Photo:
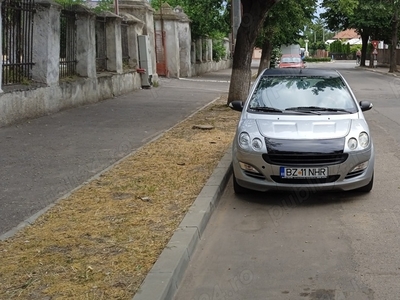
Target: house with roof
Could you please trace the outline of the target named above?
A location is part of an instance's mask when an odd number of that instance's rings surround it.
[[[342,42],[347,44],[348,43],[351,45],[361,45],[362,43],[361,36],[357,33],[355,29],[348,29],[337,33],[332,39],[326,41],[327,44],[329,44],[337,40],[341,40]]]

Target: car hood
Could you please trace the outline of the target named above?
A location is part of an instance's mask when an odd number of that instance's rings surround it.
[[[320,120],[316,121],[304,120],[297,120],[293,121],[285,120],[273,120],[257,119],[255,122],[261,135],[268,138],[287,139],[313,139],[336,138],[344,137],[349,134],[351,126],[352,120],[348,119],[340,120]]]

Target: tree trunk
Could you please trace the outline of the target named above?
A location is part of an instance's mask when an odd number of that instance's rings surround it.
[[[233,59],[232,73],[230,83],[229,93],[227,103],[237,100],[245,101],[249,91],[251,80],[251,64],[255,41],[269,9],[280,0],[241,0],[243,10],[242,11],[242,20],[238,30]]]
[[[260,62],[257,75],[258,75],[265,69],[270,67],[272,50],[273,49],[273,45],[270,41],[270,39],[266,39],[263,44],[262,46],[262,50]]]
[[[369,34],[364,32],[361,32],[362,45],[361,54],[361,59],[360,66],[365,66],[366,56],[368,46]]]
[[[397,56],[396,56],[398,40],[398,31],[399,23],[398,8],[394,6],[394,13],[392,23],[392,37],[390,51],[390,60],[389,73],[393,73],[398,71],[397,68]]]

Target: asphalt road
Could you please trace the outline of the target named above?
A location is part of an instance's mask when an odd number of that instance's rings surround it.
[[[225,70],[186,80],[160,78],[160,87],[135,91],[125,95],[94,104],[67,110],[12,126],[0,128],[0,191],[0,240],[13,234],[17,228],[32,221],[58,199],[92,178],[119,160],[133,152],[175,125],[228,90],[231,70]]]
[[[371,129],[376,149],[375,187],[369,194],[349,193],[317,193],[307,190],[290,193],[254,193],[238,196],[234,194],[230,181],[198,245],[174,300],[220,300],[267,299],[278,300],[299,299],[354,300],[377,299],[391,300],[400,299],[400,287],[398,280],[400,273],[400,206],[399,202],[400,174],[400,79],[367,70],[354,67],[354,62],[340,62],[324,65],[324,67],[339,69],[351,86],[359,100],[371,100],[375,108],[365,113]],[[307,67],[316,67],[311,63]]]

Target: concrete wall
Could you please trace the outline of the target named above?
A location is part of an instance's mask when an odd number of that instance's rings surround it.
[[[43,87],[29,88],[2,94],[0,97],[0,127],[21,121],[57,112],[61,110],[82,105],[93,103],[126,93],[141,87],[141,81],[138,73],[133,72],[131,73],[112,75],[107,75],[97,78],[81,78],[77,80],[61,82],[57,85]]]
[[[193,64],[192,67],[192,76],[198,76],[205,73],[221,70],[227,69],[232,67],[232,61],[233,60],[230,59],[226,60],[222,60],[218,62],[213,61],[198,63]]]
[[[65,79],[59,79],[60,61],[60,18],[61,6],[50,0],[36,0],[36,10],[33,21],[33,53],[32,81],[27,85],[2,86],[3,93],[0,94],[0,126],[6,126],[26,119],[38,117],[76,106],[92,103],[133,91],[141,88],[141,78],[135,69],[123,70],[122,65],[121,34],[121,17],[111,13],[106,13],[107,49],[107,71],[100,73],[96,73],[96,56],[95,29],[96,15],[85,7],[81,6],[74,7],[76,14],[77,37],[76,42],[76,76]],[[129,16],[125,19],[129,24],[130,32],[135,34],[144,26],[139,20]],[[136,67],[137,48],[130,51],[133,55],[132,67]],[[131,46],[137,47],[136,41],[131,41]]]
[[[141,77],[136,71],[138,60],[138,50],[137,35],[149,34],[152,62],[153,82],[157,82],[154,29],[158,24],[153,15],[154,11],[150,6],[147,0],[119,0],[120,8],[120,16],[109,12],[101,14],[106,20],[107,42],[107,70],[101,73],[96,72],[96,15],[85,6],[75,6],[77,31],[76,50],[76,76],[66,79],[60,79],[60,20],[61,6],[50,0],[36,0],[36,10],[33,22],[33,56],[32,81],[27,85],[0,86],[0,126],[5,126],[31,118],[38,117],[76,106],[83,105],[110,98],[141,88],[142,84]],[[230,53],[225,59],[218,62],[212,61],[212,42],[209,38],[193,42],[190,33],[190,21],[181,10],[174,9],[171,13],[171,18],[164,21],[165,30],[172,37],[168,37],[166,47],[169,54],[168,64],[171,77],[188,77],[231,67]],[[122,21],[128,24],[129,64],[129,69],[124,71],[122,63],[121,32],[120,25]],[[200,46],[200,53],[197,53],[195,45]],[[201,52],[203,43],[205,43],[205,52]]]
[[[213,43],[212,39],[205,37],[192,41],[190,29],[190,21],[187,16],[179,6],[173,9],[168,3],[163,3],[161,10],[156,12],[154,16],[155,26],[156,30],[161,32],[162,28],[166,34],[165,42],[167,67],[168,71],[168,76],[177,78],[182,77],[186,77],[197,76],[209,72],[232,67],[231,66],[229,39],[225,39],[222,41],[226,51],[225,60],[218,62],[213,61]]]

